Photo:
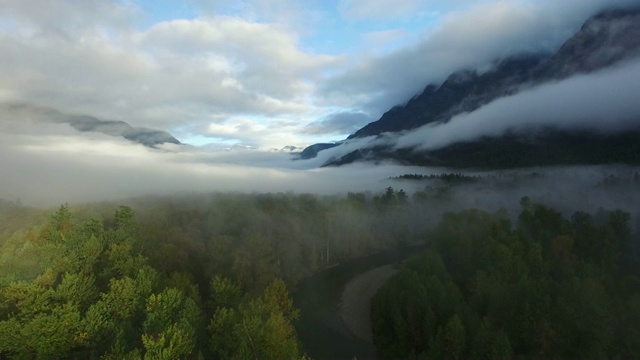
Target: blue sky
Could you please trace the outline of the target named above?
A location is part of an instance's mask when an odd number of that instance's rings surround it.
[[[378,119],[386,110],[411,98],[430,83],[440,83],[452,72],[466,68],[487,68],[494,60],[519,52],[553,51],[590,16],[606,6],[637,4],[639,0],[443,0],[246,0],[228,1],[206,0],[171,1],[135,0],[49,0],[7,0],[0,2],[0,72],[0,101],[25,103],[70,114],[84,114],[107,120],[123,120],[133,125],[165,129],[184,142],[213,149],[242,144],[265,150],[291,145],[304,146],[317,142],[340,140],[367,123]]]
[[[380,14],[353,14],[351,18],[346,13],[349,9],[340,10],[340,1],[334,0],[297,1],[298,5],[303,12],[300,17],[308,16],[312,19],[308,24],[304,18],[301,22],[289,18],[279,25],[293,26],[305,25],[303,29],[294,29],[299,37],[301,47],[309,52],[336,55],[342,55],[363,49],[371,44],[366,40],[376,33],[380,33],[380,38],[389,40],[377,45],[375,51],[382,52],[395,49],[412,41],[415,36],[436,23],[440,15],[456,8],[450,4],[431,8],[418,1],[407,1],[406,10],[412,13],[401,13],[384,16]],[[157,23],[179,19],[195,19],[201,16],[213,16],[249,17],[253,21],[276,22],[284,20],[268,16],[262,17],[252,10],[248,2],[237,1],[224,5],[207,6],[205,1],[168,1],[134,0],[128,3],[140,8],[142,14],[138,25],[141,30]],[[275,6],[273,11],[279,11]]]

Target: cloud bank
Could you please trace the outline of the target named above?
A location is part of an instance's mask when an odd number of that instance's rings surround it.
[[[192,18],[171,18],[168,14],[153,22],[142,3],[131,1],[18,0],[0,1],[0,69],[0,101],[26,103],[58,109],[64,112],[128,122],[132,126],[160,128],[168,131],[184,142],[197,137],[200,142],[247,143],[265,148],[307,144],[346,135],[366,119],[376,119],[392,106],[402,103],[431,83],[438,83],[455,70],[484,66],[499,57],[522,51],[553,51],[577,29],[585,19],[604,7],[638,5],[638,0],[479,1],[459,0],[447,2],[404,0],[395,2],[350,0],[300,2],[289,0],[251,0],[229,3],[206,0],[193,0],[181,6],[194,8]]]
[[[584,130],[605,133],[625,131],[640,126],[640,103],[637,96],[640,92],[640,59],[611,69],[607,69],[591,75],[579,75],[560,82],[545,84],[512,96],[501,98],[473,112],[456,116],[445,124],[429,124],[409,133],[399,136],[395,142],[394,148],[414,148],[420,150],[431,150],[443,147],[453,143],[471,140],[486,136],[491,137],[499,136],[508,131],[523,132],[550,127],[563,130]]]
[[[639,6],[638,0],[617,0],[609,1],[593,0],[537,1],[455,1],[459,8],[443,15],[437,24],[423,32],[419,40],[413,44],[381,56],[366,56],[352,63],[347,69],[323,83],[319,92],[329,102],[338,102],[347,98],[376,118],[395,105],[401,104],[420,92],[429,84],[439,84],[450,74],[461,69],[481,69],[497,59],[519,53],[551,53],[558,49],[563,42],[579,29],[586,19],[605,8],[616,7]]]
[[[359,165],[337,169],[308,169],[308,163],[292,162],[290,154],[277,152],[207,150],[170,144],[160,149],[153,149],[100,133],[80,133],[66,124],[36,121],[8,121],[0,117],[0,164],[0,198],[32,205],[53,206],[66,202],[74,203],[87,201],[118,200],[145,195],[167,195],[181,193],[236,192],[310,192],[320,194],[333,194],[354,191],[379,191],[390,184],[389,178],[408,170],[419,173],[427,173],[431,170],[390,165],[378,167]]]
[[[319,152],[317,162],[323,163],[346,155],[356,150],[381,146],[396,149],[414,149],[418,151],[435,150],[459,142],[470,141],[484,137],[497,137],[507,132],[535,135],[536,131],[548,128],[563,130],[577,130],[601,133],[616,133],[640,127],[640,103],[637,96],[640,92],[640,59],[634,59],[602,71],[586,75],[578,75],[564,80],[547,83],[525,90],[517,94],[498,99],[472,112],[459,114],[445,123],[431,123],[404,133],[386,133],[379,136],[348,140],[343,145]]]

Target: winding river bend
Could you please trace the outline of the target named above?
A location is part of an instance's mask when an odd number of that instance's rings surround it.
[[[370,301],[375,292],[397,271],[395,265],[426,248],[426,246],[415,246],[385,252],[350,261],[323,271],[300,282],[293,294],[294,303],[301,311],[301,316],[296,325],[299,337],[305,347],[305,351],[312,359],[376,359],[376,350],[372,343],[371,325],[369,317]]]

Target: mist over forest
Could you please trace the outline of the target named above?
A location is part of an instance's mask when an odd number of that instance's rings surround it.
[[[401,174],[387,180],[388,187],[378,190],[341,194],[216,192],[142,196],[125,199],[64,205],[58,208],[38,208],[10,201],[0,202],[1,290],[0,351],[10,357],[87,358],[157,356],[171,358],[188,355],[221,358],[252,356],[275,358],[303,356],[342,357],[352,354],[372,355],[371,345],[348,345],[350,336],[340,339],[346,345],[327,348],[332,328],[314,314],[336,303],[348,277],[398,259],[394,249],[439,249],[412,261],[383,287],[373,300],[373,338],[381,357],[406,357],[411,352],[437,357],[450,351],[481,356],[538,354],[537,331],[577,326],[578,331],[592,330],[599,343],[585,353],[581,340],[570,346],[549,333],[554,342],[542,351],[572,355],[634,353],[634,320],[639,315],[633,295],[638,268],[640,214],[637,209],[640,174],[634,167],[579,167],[500,172]],[[571,281],[576,291],[597,291],[598,304],[581,304],[588,313],[622,300],[630,303],[598,317],[608,325],[600,332],[601,322],[588,328],[556,315],[526,331],[533,336],[528,340],[518,327],[490,312],[480,325],[484,310],[462,303],[468,282],[439,290],[429,282],[406,289],[402,278],[419,266],[430,268],[423,276],[438,273],[441,280],[459,272],[484,258],[456,260],[458,256],[476,257],[459,246],[483,246],[482,234],[493,234],[493,224],[500,224],[502,231],[516,231],[546,265],[527,264],[537,274],[563,288]],[[430,328],[408,330],[397,324],[395,333],[378,321],[401,321],[386,312],[398,306],[405,311],[435,311]],[[427,286],[427,291],[405,304],[395,295]],[[427,300],[434,293],[456,297],[447,308]],[[468,339],[450,350],[446,332]],[[573,301],[569,294],[548,291],[553,302]],[[328,272],[346,275],[319,283],[314,275]],[[512,296],[494,294],[485,301],[505,301]],[[572,281],[586,281],[597,290],[583,289]],[[512,286],[512,279],[494,279],[505,287]],[[41,303],[35,313],[31,304],[36,298]],[[629,330],[622,338],[606,335]],[[422,341],[424,334],[432,336],[428,346]],[[522,303],[514,302],[512,310],[518,312]],[[498,241],[514,246],[507,237]],[[589,232],[578,226],[594,227]],[[425,250],[409,250],[412,255]],[[261,341],[259,349],[251,341]],[[361,264],[353,271],[350,264]]]

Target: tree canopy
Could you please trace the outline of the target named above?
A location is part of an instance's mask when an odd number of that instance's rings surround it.
[[[422,358],[594,358],[617,357],[634,358],[640,356],[638,300],[640,296],[640,259],[637,246],[632,240],[628,213],[600,210],[595,216],[579,211],[568,220],[556,210],[523,198],[522,210],[514,228],[504,212],[492,213],[474,210],[446,214],[434,231],[431,246],[427,253],[411,261],[375,295],[372,306],[372,315],[375,342],[384,355],[391,358],[417,357]]]

